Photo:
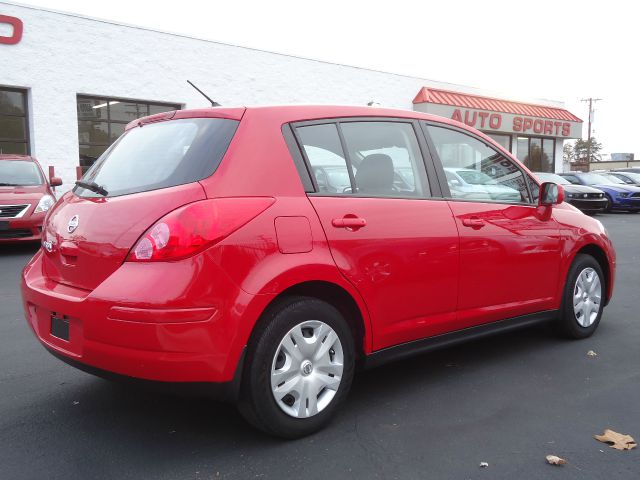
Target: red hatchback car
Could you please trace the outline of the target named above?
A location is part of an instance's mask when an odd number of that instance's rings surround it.
[[[0,243],[5,243],[23,241],[38,241],[41,237],[42,224],[46,213],[55,202],[55,197],[51,188],[62,184],[61,179],[52,176],[51,183],[48,182],[39,164],[35,158],[22,155],[0,155]]]
[[[602,224],[563,202],[563,189],[552,183],[538,184],[534,176],[513,157],[485,135],[456,122],[416,112],[362,107],[291,106],[287,107],[220,108],[171,112],[136,120],[49,213],[44,226],[43,247],[23,270],[22,288],[26,318],[44,347],[66,362],[98,374],[165,382],[196,383],[237,401],[244,416],[256,426],[275,435],[292,438],[308,434],[325,425],[347,395],[355,370],[461,341],[540,322],[552,322],[569,337],[584,338],[594,333],[613,291],[616,254]],[[453,169],[465,182],[449,180],[446,171]]]

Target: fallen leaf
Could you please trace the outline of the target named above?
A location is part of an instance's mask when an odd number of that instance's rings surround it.
[[[587,353],[587,356],[592,357],[596,357],[598,355],[595,351],[591,350],[590,349]]]
[[[610,444],[611,447],[620,450],[629,450],[637,447],[637,443],[630,435],[622,434],[616,432],[608,429],[605,429],[602,435],[595,435],[594,438],[601,442]]]
[[[565,459],[559,457],[554,455],[547,455],[546,458],[547,462],[552,465],[563,465],[567,463]]]
[[[481,462],[480,465],[481,468],[485,468],[489,466],[490,465],[486,462]]]

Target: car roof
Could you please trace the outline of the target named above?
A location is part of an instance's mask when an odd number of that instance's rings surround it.
[[[411,110],[393,108],[352,105],[262,105],[260,106],[215,107],[171,111],[140,118],[131,122],[126,127],[126,131],[139,125],[165,120],[187,118],[225,118],[235,120],[241,120],[245,114],[250,113],[265,117],[277,122],[287,123],[310,120],[315,120],[345,117],[377,117],[404,118],[435,121],[466,129],[470,128],[464,124],[444,117]],[[473,132],[492,142],[491,138],[477,131]]]
[[[10,154],[0,154],[0,161],[4,160],[11,161],[30,161],[34,162],[38,161],[35,158],[28,155]]]

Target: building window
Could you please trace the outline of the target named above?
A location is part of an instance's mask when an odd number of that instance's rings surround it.
[[[78,95],[77,100],[78,130],[79,138],[79,161],[84,173],[114,141],[123,133],[126,126],[130,121],[149,115],[179,109],[181,105],[173,104],[148,102],[135,100],[128,100]]]
[[[505,149],[509,152],[511,152],[511,145],[512,139],[511,135],[505,135],[490,133],[486,133],[485,131],[486,134]]]
[[[521,161],[533,172],[555,172],[555,139],[536,137],[518,137],[517,142],[517,158]]]
[[[22,154],[26,155],[30,154],[27,107],[27,94],[25,90],[4,87],[0,87],[0,154]]]

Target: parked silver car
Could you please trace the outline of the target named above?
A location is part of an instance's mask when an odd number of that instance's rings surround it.
[[[509,202],[521,202],[521,196],[518,190],[505,185],[501,185],[494,179],[481,171],[463,168],[451,168],[444,168],[448,184],[454,196],[458,198],[463,198],[467,196],[476,200],[486,197],[486,200],[497,200]]]

